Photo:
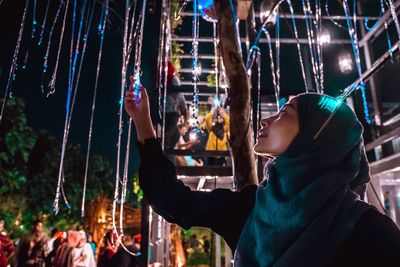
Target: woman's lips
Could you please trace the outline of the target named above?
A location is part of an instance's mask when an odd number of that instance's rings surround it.
[[[268,134],[262,131],[259,131],[258,137],[256,138],[265,138],[269,135]]]

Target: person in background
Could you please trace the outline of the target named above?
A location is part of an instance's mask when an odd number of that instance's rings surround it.
[[[205,236],[207,235],[203,236],[203,249],[205,253],[209,254],[210,252],[210,242],[207,236]]]
[[[129,235],[124,235],[122,238],[122,242],[125,247],[124,249],[121,245],[118,250],[112,257],[111,261],[110,266],[127,267],[136,267],[138,263],[137,257],[133,255],[132,255],[125,250],[125,248],[130,251],[130,252],[135,253],[139,252],[138,248],[135,246],[134,241]]]
[[[43,222],[39,220],[33,223],[32,231],[22,237],[17,250],[17,267],[39,267],[44,266],[45,262],[45,252],[47,244],[48,238],[47,234],[43,230]]]
[[[0,267],[7,267],[9,263],[9,258],[13,257],[14,252],[14,248],[13,244],[11,240],[7,234],[4,227],[5,223],[5,221],[4,220],[0,220]]]
[[[206,127],[209,133],[208,140],[206,146],[206,151],[228,151],[228,137],[230,125],[229,115],[225,112],[223,108],[218,106],[214,106],[210,112],[206,115],[205,120]],[[223,165],[225,162],[225,157],[208,157],[208,165]]]
[[[76,247],[73,248],[69,257],[68,262],[68,267],[95,267],[96,265],[93,252],[91,246],[87,243],[86,234],[83,230],[82,230],[78,232],[79,234],[79,241]]]
[[[190,149],[193,145],[198,144],[200,141],[197,139],[185,141],[184,137],[187,133],[188,129],[186,125],[184,124],[180,124],[179,126],[178,124],[180,138],[175,146],[175,149],[180,150]],[[200,160],[196,160],[191,156],[185,155],[187,156],[176,156],[175,159],[177,166],[203,166],[203,163],[201,159]]]
[[[46,260],[45,258],[46,263],[46,267],[54,266],[53,265],[53,263],[52,263],[56,254],[57,249],[60,244],[63,237],[63,232],[59,231],[55,228],[51,231],[51,235],[52,237],[48,240],[46,249],[45,254]]]
[[[183,122],[186,122],[187,116],[187,109],[185,100],[184,96],[180,90],[180,81],[175,68],[171,62],[168,62],[167,87],[167,96],[165,102],[165,149],[173,149],[179,138],[178,125],[179,120],[183,120]]]
[[[114,230],[109,230],[105,235],[103,239],[103,246],[100,251],[97,267],[107,267],[111,266],[111,260],[113,256],[117,251],[119,246],[119,242],[113,231]]]
[[[90,231],[87,236],[87,241],[90,245],[92,249],[93,253],[93,255],[96,255],[96,245],[97,247],[96,241],[95,243],[93,239],[93,235]]]
[[[58,245],[58,243],[56,239],[54,246],[58,247],[56,253],[55,257],[53,262],[54,266],[61,267],[68,267],[69,258],[73,249],[73,248],[77,247],[80,241],[80,236],[78,232],[74,230],[68,230],[66,234],[66,238],[62,240],[61,244]]]

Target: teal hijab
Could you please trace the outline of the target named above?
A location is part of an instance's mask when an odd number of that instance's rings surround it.
[[[324,266],[333,258],[361,215],[371,206],[359,200],[360,196],[364,194],[366,183],[370,180],[368,165],[362,140],[362,126],[351,109],[346,105],[327,95],[308,93],[296,96],[300,131],[288,148],[284,153],[273,160],[264,168],[264,179],[257,190],[255,206],[249,216],[242,231],[235,254],[235,266],[245,267],[288,266]],[[321,131],[321,125],[330,120]],[[320,132],[316,140],[315,135]]]

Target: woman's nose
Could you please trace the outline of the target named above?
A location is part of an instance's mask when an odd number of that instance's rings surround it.
[[[262,127],[266,127],[268,124],[268,120],[269,119],[266,118],[262,119],[260,123]]]

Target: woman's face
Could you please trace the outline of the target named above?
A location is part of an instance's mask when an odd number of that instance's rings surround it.
[[[297,135],[299,131],[299,126],[297,110],[297,103],[295,98],[287,103],[276,115],[269,118],[265,118],[261,120],[261,128],[258,134],[257,141],[254,147],[254,152],[260,156],[275,157],[280,155],[285,152],[285,151]]]

